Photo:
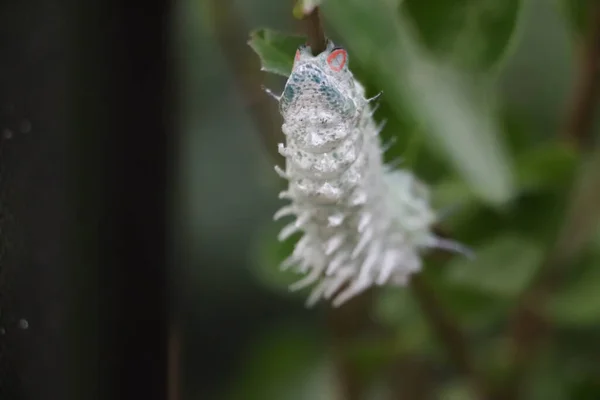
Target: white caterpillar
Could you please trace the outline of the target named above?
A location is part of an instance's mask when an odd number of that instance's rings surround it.
[[[286,159],[285,172],[276,166],[277,173],[289,181],[289,187],[279,197],[290,200],[291,204],[280,209],[274,216],[275,220],[287,216],[294,216],[295,220],[283,229],[278,237],[281,242],[297,232],[304,232],[291,255],[283,264],[282,268],[295,267],[306,276],[289,288],[295,290],[317,283],[307,302],[309,306],[334,296],[333,305],[338,306],[371,286],[388,284],[406,285],[411,274],[421,270],[421,254],[426,248],[439,247],[461,252],[468,251],[459,244],[436,237],[429,229],[437,217],[429,206],[428,191],[409,171],[396,170],[384,165],[379,135],[380,129],[373,120],[373,113],[363,87],[356,81],[348,68],[348,52],[329,41],[326,51],[314,57],[309,47],[301,46],[297,51],[293,68],[281,96],[277,97],[284,122],[282,128],[287,143],[279,145],[279,151]]]

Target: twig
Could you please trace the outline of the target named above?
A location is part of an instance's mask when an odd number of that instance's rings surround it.
[[[600,80],[599,81],[600,65],[600,2],[596,1],[589,1],[590,9],[589,17],[590,17],[587,34],[584,38],[578,74],[572,98],[572,103],[569,110],[566,125],[562,135],[579,147],[585,146],[589,140],[590,132],[594,122],[593,115],[595,106],[598,100]]]
[[[425,400],[433,398],[435,386],[432,380],[432,373],[426,360],[413,354],[408,354],[393,361],[388,374],[388,379],[390,390],[390,400]]]
[[[362,335],[377,328],[369,317],[369,312],[372,307],[373,290],[369,290],[352,299],[339,308],[329,308],[326,314],[329,332],[332,342],[332,356],[335,368],[337,391],[337,399],[342,400],[357,400],[362,399],[365,393],[365,383],[355,362],[349,356],[349,347]]]
[[[307,43],[310,47],[314,56],[322,52],[326,49],[326,39],[323,28],[321,23],[319,11],[319,7],[315,7],[313,11],[304,18],[306,30],[307,38]]]

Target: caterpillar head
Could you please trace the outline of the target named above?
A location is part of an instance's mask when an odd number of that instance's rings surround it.
[[[306,149],[332,145],[343,138],[343,134],[349,132],[348,125],[356,120],[358,114],[357,110],[354,80],[348,66],[348,56],[346,50],[329,42],[325,51],[314,57],[308,46],[300,46],[297,51],[293,68],[280,100],[280,110],[286,122],[284,126],[284,133],[289,134],[285,130],[294,131],[295,126],[312,127],[312,139],[306,136],[298,137],[299,142],[306,142]]]

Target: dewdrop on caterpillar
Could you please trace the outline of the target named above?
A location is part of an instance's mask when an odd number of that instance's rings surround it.
[[[301,46],[296,53],[293,68],[280,97],[268,92],[278,100],[283,122],[282,130],[285,136],[285,144],[279,144],[279,151],[286,159],[285,170],[276,167],[277,174],[288,180],[288,188],[280,194],[280,198],[289,200],[290,204],[283,207],[274,216],[275,220],[285,217],[295,217],[293,221],[283,228],[278,238],[282,242],[298,232],[303,233],[292,253],[282,264],[282,268],[295,268],[305,276],[289,288],[293,290],[314,286],[306,304],[311,306],[319,301],[333,298],[332,305],[338,306],[374,285],[406,285],[411,275],[422,268],[421,254],[429,248],[441,248],[468,254],[467,249],[457,243],[439,238],[430,231],[437,214],[430,208],[428,190],[407,170],[394,170],[383,163],[383,151],[379,136],[382,126],[377,126],[373,119],[372,99],[365,99],[365,89],[357,82],[348,68],[348,53],[329,41],[326,51],[314,57],[307,46]]]

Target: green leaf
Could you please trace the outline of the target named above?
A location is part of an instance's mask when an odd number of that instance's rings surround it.
[[[559,143],[551,143],[546,145],[537,146],[518,157],[516,161],[517,183],[519,193],[563,188],[570,183],[576,169],[578,161],[578,155],[574,149]],[[450,177],[435,185],[432,191],[432,197],[437,207],[450,207],[454,206],[467,207],[472,204],[476,199],[466,183],[456,177]]]
[[[293,283],[302,277],[291,270],[282,271],[280,267],[281,263],[291,254],[297,240],[296,235],[282,243],[277,241],[277,235],[282,224],[272,223],[269,226],[259,231],[255,236],[252,251],[253,266],[252,271],[260,282],[266,287],[274,291],[287,296],[300,296],[300,292],[290,292],[288,288]]]
[[[374,319],[384,326],[392,327],[397,329],[397,335],[394,350],[398,352],[423,352],[432,351],[435,341],[431,334],[429,327],[411,293],[407,288],[389,287],[379,290],[375,305],[374,314]]]
[[[573,368],[568,368],[569,361],[559,355],[554,348],[550,347],[546,351],[541,353],[538,359],[534,361],[523,389],[523,398],[534,400],[574,399],[580,397],[575,395],[568,387],[568,371]],[[580,373],[578,379],[582,378]]]
[[[459,65],[477,71],[486,71],[498,65],[509,48],[516,28],[521,4],[520,0],[405,0],[402,4],[401,9],[414,24],[421,38],[429,50],[439,56],[451,59]]]
[[[350,362],[354,365],[361,378],[367,381],[376,378],[381,371],[382,366],[388,365],[399,355],[396,343],[395,338],[386,338],[378,336],[372,337],[366,336],[358,338],[348,343],[345,349],[345,354]]]
[[[559,0],[559,3],[569,26],[576,37],[580,37],[584,35],[589,25],[590,6],[593,2],[593,0]]]
[[[472,260],[461,258],[455,258],[447,267],[447,278],[449,283],[469,287],[489,294],[506,298],[513,298],[526,288],[542,261],[543,255],[543,249],[537,244],[524,237],[508,234],[496,238],[475,250],[476,259]]]
[[[434,204],[439,208],[454,207],[458,206],[463,207],[467,206],[476,200],[476,199],[471,192],[469,186],[464,181],[455,177],[451,177],[446,179],[435,185],[432,189],[432,194],[431,196]]]
[[[562,325],[579,327],[583,327],[600,324],[600,263],[596,263],[587,268],[575,281],[571,283],[562,291],[554,296],[549,305],[548,312],[552,319]]]
[[[568,184],[572,178],[577,166],[578,156],[575,149],[560,143],[552,143],[548,145],[538,146],[520,156],[517,161],[518,181],[520,190],[540,190],[548,188],[561,188]]]
[[[471,187],[472,191],[483,200],[498,206],[510,200],[515,192],[512,164],[501,137],[493,99],[487,87],[475,87],[472,77],[464,75],[444,65],[434,63],[418,46],[408,23],[397,16],[397,12],[384,0],[329,0],[323,4],[323,13],[334,28],[345,40],[351,51],[350,59],[356,59],[365,69],[369,69],[386,96],[386,101],[399,113],[407,109],[422,123],[428,139],[426,143],[434,149],[443,148],[445,156]]]
[[[473,389],[465,379],[457,379],[443,385],[438,389],[437,398],[447,400],[475,400],[473,393]]]
[[[321,4],[322,0],[297,0],[297,1],[293,9],[293,14],[296,19],[301,19],[308,15],[317,7]]]
[[[451,282],[444,281],[436,285],[436,291],[441,301],[449,310],[458,323],[466,329],[473,330],[484,331],[490,327],[498,324],[504,317],[506,312],[507,306],[506,302],[481,290],[463,286],[456,286]]]
[[[260,58],[262,66],[262,70],[268,72],[284,76],[286,77],[290,75],[293,65],[293,57],[298,47],[306,41],[305,36],[295,36],[283,34],[269,29],[260,29],[252,32],[248,43],[253,50],[257,53]]]

